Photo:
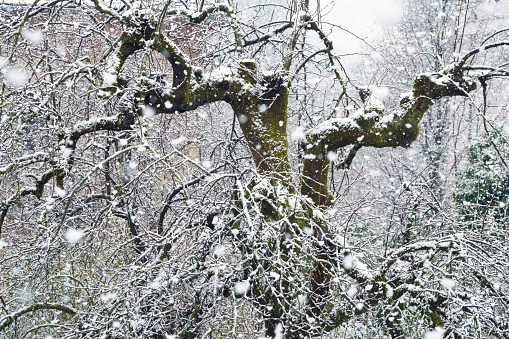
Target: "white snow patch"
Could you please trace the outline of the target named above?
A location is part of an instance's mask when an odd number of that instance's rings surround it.
[[[73,244],[78,242],[84,235],[84,230],[80,230],[72,228],[69,228],[65,234],[66,241]]]
[[[412,55],[416,53],[416,48],[414,46],[410,45],[406,47],[406,51],[408,55]]]
[[[355,256],[349,255],[344,258],[344,260],[343,265],[345,269],[349,270],[354,268],[355,266],[356,260]]]
[[[248,119],[248,118],[245,114],[241,114],[238,116],[238,120],[240,124],[244,124],[247,123]]]
[[[270,272],[270,277],[274,278],[276,281],[280,279],[280,275],[276,272]]]
[[[106,85],[110,86],[114,85],[117,80],[117,76],[113,74],[109,73],[105,73],[103,76],[104,82]]]
[[[144,116],[147,118],[151,118],[155,116],[156,115],[156,111],[154,107],[148,105],[144,107],[143,112]]]
[[[346,294],[347,292],[348,297],[352,298],[357,294],[358,290],[356,286],[355,285],[351,285],[347,291]]]
[[[8,246],[8,243],[6,242],[2,239],[0,239],[0,250],[3,248]]]
[[[274,339],[283,339],[284,337],[283,327],[281,323],[279,323],[276,327],[275,331],[275,335]]]
[[[391,286],[387,284],[385,285],[386,287],[386,294],[387,298],[392,298],[393,294],[393,290]]]
[[[249,289],[250,283],[247,281],[242,281],[244,282],[239,282],[235,283],[234,287],[236,295],[245,295]]]
[[[331,151],[330,150],[327,154],[327,159],[330,161],[335,161],[337,158],[337,152]]]
[[[41,30],[23,29],[22,32],[22,36],[28,41],[38,45],[39,44],[41,43],[43,38],[43,34]]]
[[[63,150],[63,154],[64,158],[68,158],[73,153],[73,149],[70,147],[65,147]]]
[[[66,191],[63,189],[57,186],[55,186],[54,191],[56,195],[60,197],[64,197],[66,195]]]
[[[148,285],[149,288],[154,289],[159,289],[162,285],[160,278],[159,276],[158,278],[157,278]]]
[[[372,90],[373,95],[377,98],[377,99],[382,100],[388,97],[389,93],[389,88],[387,87],[373,87]]]
[[[304,128],[302,126],[298,126],[291,134],[291,138],[293,141],[297,141],[301,140],[305,138]]]
[[[433,330],[426,333],[425,334],[424,339],[442,339],[445,332],[445,331],[442,327],[438,327]]]
[[[171,141],[172,145],[174,145],[175,146],[180,144],[184,142],[185,140],[186,142],[186,137],[182,136],[180,137],[175,139]]]
[[[28,82],[29,78],[29,74],[24,70],[16,67],[11,67],[6,73],[4,79],[4,81],[8,86],[13,87],[19,87],[24,85]]]
[[[113,300],[117,298],[117,294],[116,293],[108,292],[110,293],[102,294],[100,297],[102,301],[106,303],[107,302],[110,300]]]
[[[303,306],[306,305],[307,300],[307,296],[305,294],[301,294],[297,297],[297,301],[299,306]]]
[[[302,229],[304,233],[306,233],[308,235],[312,235],[314,234],[314,230],[310,227],[303,227],[303,229]]]
[[[213,255],[219,256],[223,256],[226,251],[226,247],[222,245],[217,245],[214,249],[213,253],[215,254]]]
[[[455,280],[447,278],[445,278],[440,281],[443,288],[447,290],[451,290],[455,287],[456,283]]]

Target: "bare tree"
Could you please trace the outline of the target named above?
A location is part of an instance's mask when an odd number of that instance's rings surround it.
[[[59,337],[102,338],[178,338],[258,336],[300,338],[340,332],[355,337],[359,331],[401,337],[420,337],[428,330],[442,331],[449,336],[507,336],[507,248],[457,231],[408,242],[384,253],[379,242],[361,245],[331,217],[338,199],[329,192],[328,182],[331,160],[339,149],[351,149],[341,166],[348,167],[360,147],[408,147],[418,137],[420,120],[438,100],[453,97],[471,97],[479,85],[486,94],[490,79],[508,77],[507,60],[499,60],[496,66],[475,63],[479,56],[509,46],[509,42],[495,39],[507,33],[499,30],[489,41],[429,73],[415,74],[411,89],[389,110],[365,88],[351,84],[316,13],[311,13],[306,3],[293,2],[288,4],[180,2],[104,2],[96,0],[91,4],[71,1],[34,2],[23,6],[5,6],[2,27],[3,83],[1,101],[1,154],[2,196],[0,208],[1,261],[0,290],[2,297],[0,331],[11,338],[51,334]],[[293,107],[298,101],[292,86],[303,78],[317,75],[335,86],[336,97],[325,96],[321,121],[293,137],[299,141],[297,156],[292,155],[287,130]]]

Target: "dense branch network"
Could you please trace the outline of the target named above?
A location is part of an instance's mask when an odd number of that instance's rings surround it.
[[[75,152],[80,141],[87,136],[102,131],[116,132],[133,130],[149,111],[155,114],[182,114],[216,102],[226,102],[231,106],[246,140],[258,173],[271,178],[271,184],[278,192],[264,195],[256,191],[257,183],[250,190],[238,182],[234,199],[249,225],[248,197],[257,203],[264,223],[278,223],[287,227],[280,243],[284,265],[303,252],[296,241],[291,249],[282,246],[290,241],[286,235],[303,236],[311,224],[317,228],[312,238],[316,256],[310,264],[312,268],[305,278],[309,291],[300,319],[318,319],[328,306],[334,271],[340,266],[349,278],[364,288],[369,302],[361,307],[349,300],[356,310],[349,313],[337,308],[330,312],[333,316],[320,324],[330,331],[346,322],[351,316],[362,314],[385,300],[390,305],[381,313],[393,338],[403,336],[398,324],[401,319],[402,295],[419,295],[423,290],[415,278],[391,286],[387,276],[401,258],[410,256],[424,266],[427,257],[458,252],[463,239],[447,237],[438,240],[411,244],[391,253],[378,269],[370,270],[353,254],[333,239],[333,233],[315,208],[329,206],[334,202],[327,186],[331,154],[350,145],[352,150],[342,166],[349,166],[360,147],[409,147],[419,134],[419,123],[428,109],[439,99],[456,96],[468,96],[476,87],[476,79],[469,75],[469,71],[482,73],[475,76],[484,83],[489,78],[509,75],[503,67],[468,66],[467,62],[482,51],[509,45],[506,41],[493,43],[468,52],[459,62],[439,72],[419,75],[415,78],[412,91],[402,97],[395,109],[389,111],[373,96],[368,94],[362,107],[349,117],[329,119],[308,130],[300,146],[304,154],[302,181],[296,185],[290,175],[289,145],[287,135],[289,95],[291,90],[292,70],[301,71],[304,64],[292,69],[293,53],[299,31],[315,31],[326,48],[318,51],[325,54],[342,88],[338,101],[345,97],[347,88],[338,70],[330,41],[310,15],[302,15],[296,23],[288,22],[270,32],[251,39],[240,37],[238,21],[231,7],[221,3],[196,13],[185,10],[164,11],[164,15],[184,18],[193,25],[201,24],[217,12],[226,17],[234,32],[235,38],[233,53],[253,45],[262,44],[292,28],[295,34],[283,66],[270,72],[263,72],[255,60],[239,58],[233,67],[219,68],[211,74],[193,64],[190,59],[166,33],[162,24],[164,18],[130,8],[121,14],[98,1],[93,0],[96,10],[118,21],[122,31],[116,43],[102,62],[106,63],[105,72],[92,73],[97,69],[86,66],[65,73],[53,86],[58,86],[79,74],[93,73],[100,82],[100,95],[104,98],[119,98],[118,114],[89,120],[61,130],[58,136],[59,147],[67,150],[63,159],[59,162],[43,151],[17,158],[0,170],[2,175],[39,162],[49,163],[51,167],[38,176],[32,176],[36,185],[23,187],[0,204],[0,231],[9,208],[25,196],[43,197],[45,185],[55,178],[57,188],[63,189],[66,177],[75,163]],[[280,295],[291,294],[292,283],[278,284],[276,279],[270,283],[254,282],[250,293],[256,303],[267,310],[265,322],[268,336],[276,335],[278,321],[293,307],[290,302],[281,304]],[[141,51],[153,51],[164,57],[172,69],[172,81],[145,73],[136,81],[134,94],[127,94],[129,86],[121,74],[130,57]],[[31,305],[0,319],[0,331],[25,314],[40,310],[52,309],[75,315],[77,311],[64,305],[47,303]],[[157,222],[157,233],[161,236],[165,217],[173,198],[183,190],[205,179],[208,175],[191,180],[168,194]],[[144,255],[148,247],[141,243],[137,227],[129,211],[113,210],[113,215],[128,221],[130,233],[133,237],[137,255]],[[292,324],[288,333],[296,338],[307,333],[318,334],[318,326],[310,320],[308,325]],[[299,186],[307,205],[296,208],[296,203],[288,197],[296,196],[295,186]],[[163,261],[170,247],[159,243],[157,263]],[[211,213],[205,225],[213,230],[215,214]],[[262,265],[253,258],[250,269],[256,272]],[[99,169],[119,154],[114,154],[93,169]],[[433,314],[437,326],[441,324],[441,314]],[[285,192],[286,197],[279,199],[275,193]],[[248,254],[251,249],[246,245],[243,249]],[[190,312],[195,316],[199,306]],[[207,258],[208,252],[200,255]]]

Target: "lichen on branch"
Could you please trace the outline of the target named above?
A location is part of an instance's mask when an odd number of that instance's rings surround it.
[[[301,192],[311,197],[317,205],[330,205],[333,199],[327,189],[327,181],[330,164],[328,157],[329,152],[335,152],[340,148],[352,145],[382,148],[387,147],[409,147],[419,134],[419,129],[418,125],[424,114],[433,104],[437,100],[447,97],[458,96],[466,96],[476,88],[476,82],[455,68],[449,68],[440,73],[421,74],[415,78],[413,92],[403,95],[397,108],[391,112],[387,111],[381,102],[371,96],[367,98],[365,106],[355,112],[352,116],[343,118],[332,118],[307,131],[305,139],[301,146],[305,152],[302,187]]]

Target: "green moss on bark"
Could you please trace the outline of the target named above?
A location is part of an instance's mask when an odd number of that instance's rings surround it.
[[[288,155],[288,143],[286,131],[287,125],[288,89],[283,79],[276,76],[265,77],[261,83],[257,85],[264,92],[260,95],[245,93],[231,103],[250,148],[255,162],[260,172],[285,172],[289,170]],[[255,81],[255,77],[253,73],[257,69],[250,69],[250,72],[246,74],[246,79],[249,83]]]

